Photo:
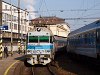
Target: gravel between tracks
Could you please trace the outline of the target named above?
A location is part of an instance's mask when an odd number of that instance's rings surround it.
[[[87,65],[79,62],[80,61],[77,61],[73,60],[68,57],[66,52],[62,52],[61,54],[61,51],[59,55],[59,53],[57,54],[55,59],[57,62],[60,68],[58,70],[60,73],[60,75],[100,75],[100,72],[96,70],[95,69],[88,66],[87,67],[88,63]]]

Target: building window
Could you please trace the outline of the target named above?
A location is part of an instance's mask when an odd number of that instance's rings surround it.
[[[24,26],[21,26],[21,31],[24,31]]]
[[[11,24],[10,22],[9,28],[11,29]]]
[[[21,30],[21,26],[20,24],[19,30]]]
[[[14,16],[13,20],[16,22],[16,16]]]
[[[25,31],[25,26],[23,26],[23,31]]]
[[[7,9],[7,5],[5,5],[5,9]]]
[[[11,30],[11,24],[10,22],[10,27],[9,27]],[[13,28],[13,22],[12,24],[12,30]]]
[[[27,29],[25,25],[25,32],[27,32]]]
[[[6,14],[7,20],[8,22],[9,20],[9,14]]]
[[[23,19],[21,17],[21,24],[23,24]]]
[[[11,6],[10,9],[11,11]]]
[[[17,24],[14,24],[14,29],[17,30]]]
[[[30,27],[28,27],[28,32],[30,29]]]
[[[2,12],[2,19],[5,20],[5,13]]]

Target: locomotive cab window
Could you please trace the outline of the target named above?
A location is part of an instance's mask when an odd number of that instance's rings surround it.
[[[39,36],[39,42],[49,42],[49,36]]]
[[[29,41],[30,43],[33,42],[37,43],[38,41],[38,36],[29,36]]]

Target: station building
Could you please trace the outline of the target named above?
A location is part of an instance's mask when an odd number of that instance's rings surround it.
[[[22,44],[24,48],[25,46],[25,42],[27,31],[31,29],[32,27],[33,26],[29,26],[29,15],[26,9],[24,10],[20,8],[19,7],[20,13],[20,24],[18,24],[18,7],[8,3],[2,0],[0,0],[1,1],[3,2],[0,2],[0,14],[1,12],[0,17],[2,17],[0,20],[0,26],[4,26],[4,25],[8,26],[8,30],[2,29],[0,29],[0,39],[2,39],[2,46],[6,46],[4,45],[8,46],[8,49],[10,52],[11,48],[11,37],[12,39],[13,51],[18,50],[18,42],[20,38],[21,42],[21,46]],[[12,18],[11,16],[12,14]],[[20,37],[19,35],[20,33]],[[23,47],[22,49],[24,49]]]
[[[69,33],[70,33],[70,29],[69,24],[64,21],[66,20],[55,16],[52,17],[39,17],[31,20],[31,21],[30,25],[35,26],[33,25],[38,25],[38,24],[43,26],[44,25],[45,25],[52,31],[53,35],[58,36],[65,37],[66,39]]]

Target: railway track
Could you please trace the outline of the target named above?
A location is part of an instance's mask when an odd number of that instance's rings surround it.
[[[14,69],[13,75],[58,75],[56,69],[54,65],[49,64],[45,66],[41,65],[37,65],[30,67],[26,67],[23,62],[20,62],[14,66],[16,66]]]
[[[32,75],[58,75],[55,70],[54,72],[54,69],[52,69],[50,64],[49,64],[45,66],[39,65],[32,67]]]
[[[16,66],[14,70],[13,75],[32,75],[32,71],[31,67],[26,67],[23,62],[19,62]]]

